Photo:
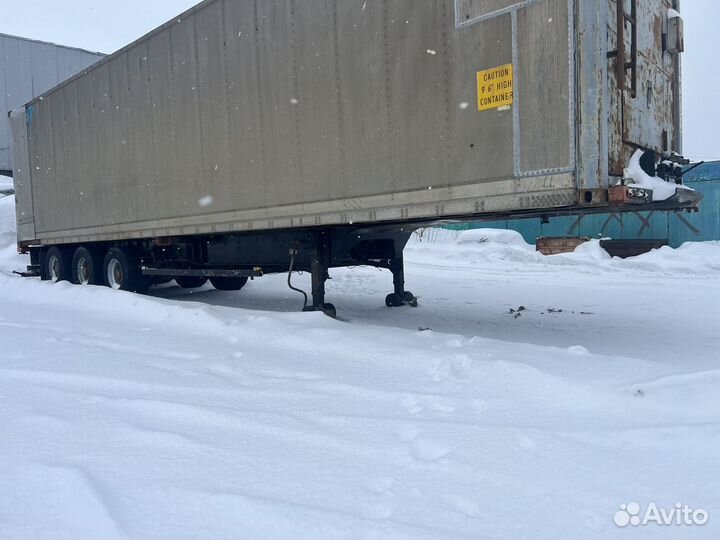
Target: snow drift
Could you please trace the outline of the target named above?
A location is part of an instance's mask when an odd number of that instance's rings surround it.
[[[382,305],[391,277],[374,269],[334,270],[327,294],[336,298],[343,321],[297,311],[298,298],[287,289],[284,276],[268,276],[235,293],[165,287],[148,296],[21,279],[8,273],[28,262],[14,253],[12,197],[0,203],[0,328],[0,539],[39,538],[569,538],[714,538],[720,535],[717,450],[720,415],[717,316],[720,245],[712,243],[665,249],[625,262],[600,255],[594,242],[569,255],[542,257],[513,232],[479,231],[448,235],[442,242],[414,242],[408,249],[407,282],[420,297],[420,308],[389,310]],[[710,510],[710,522],[702,528],[621,529],[612,520],[621,505],[634,501],[672,508],[677,501]],[[308,276],[299,276],[296,283],[308,287]]]

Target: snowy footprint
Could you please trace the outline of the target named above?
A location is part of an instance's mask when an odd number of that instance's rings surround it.
[[[409,444],[411,454],[416,460],[426,462],[435,462],[447,456],[453,449],[441,441],[434,440],[423,438],[417,438]]]

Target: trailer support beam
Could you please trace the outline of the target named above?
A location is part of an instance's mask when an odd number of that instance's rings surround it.
[[[315,253],[311,261],[312,305],[313,306],[306,309],[309,311],[321,311],[332,318],[336,318],[336,308],[331,304],[325,302],[325,283],[329,278],[330,254],[329,235],[327,231],[322,231],[316,234],[315,244]]]
[[[390,267],[393,277],[394,293],[401,296],[404,294],[405,290],[404,263],[403,255],[402,254],[391,260]]]
[[[311,263],[312,287],[313,306],[314,310],[321,309],[325,302],[325,282],[328,278],[328,271],[319,257],[315,257]]]
[[[393,277],[393,284],[394,292],[387,296],[385,302],[387,307],[399,307],[405,305],[409,305],[416,308],[418,304],[417,297],[411,292],[405,290],[404,261],[403,252],[405,243],[399,244],[396,241],[395,250],[395,255],[388,263],[388,267],[392,273]]]

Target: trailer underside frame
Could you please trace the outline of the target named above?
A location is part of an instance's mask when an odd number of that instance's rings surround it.
[[[39,276],[43,279],[66,280],[76,283],[103,284],[142,293],[154,282],[175,279],[182,286],[196,286],[209,280],[221,290],[239,290],[247,281],[268,274],[287,273],[289,287],[305,296],[304,311],[321,311],[335,317],[335,307],[326,301],[326,285],[331,268],[365,266],[389,270],[393,277],[393,288],[384,301],[389,308],[405,305],[417,306],[417,298],[405,288],[403,251],[413,232],[420,228],[458,222],[491,219],[497,215],[484,214],[476,216],[459,216],[455,219],[407,221],[356,225],[339,225],[236,233],[202,234],[146,239],[97,242],[81,242],[60,245],[20,246],[20,251],[31,254],[31,264],[24,276]],[[671,200],[651,203],[647,198],[640,200],[622,199],[621,203],[612,205],[535,210],[513,213],[513,217],[539,217],[543,219],[572,214],[589,214],[651,210],[696,211],[702,195],[678,185],[677,193]],[[126,274],[134,274],[133,282],[127,285],[115,282],[107,267],[113,252],[126,266]],[[292,286],[291,280],[293,272],[306,272],[311,274],[311,289],[310,300],[306,293]],[[93,276],[82,278],[89,272],[88,261],[94,262]],[[607,198],[618,198],[611,188]],[[81,269],[78,261],[88,263]]]

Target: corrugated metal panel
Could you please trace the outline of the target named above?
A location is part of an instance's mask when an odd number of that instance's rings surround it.
[[[0,169],[12,170],[12,158],[10,149],[11,139],[10,125],[7,113],[23,105],[35,97],[43,93],[101,59],[104,55],[67,47],[0,34]]]
[[[683,177],[686,182],[696,183],[706,181],[720,181],[720,161],[706,162],[702,165],[688,171]]]
[[[684,220],[698,230],[700,234],[695,234],[684,222],[676,217],[671,221],[670,234],[670,244],[676,246],[688,241],[715,241],[720,240],[720,174],[715,174],[713,179],[705,178],[696,182],[691,182],[687,184],[705,195],[699,212],[694,214],[681,214]],[[716,171],[720,173],[720,163],[716,163]]]

